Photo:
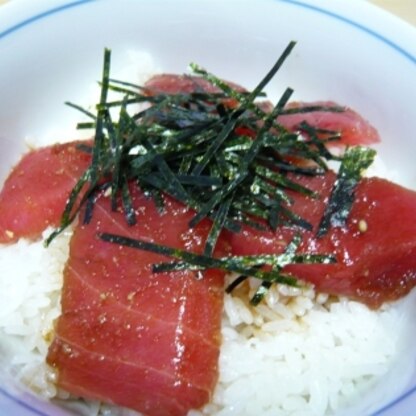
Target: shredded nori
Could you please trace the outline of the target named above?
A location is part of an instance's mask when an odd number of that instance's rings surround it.
[[[357,146],[347,149],[343,157],[341,165],[338,172],[337,177],[324,213],[318,228],[317,236],[320,237],[326,234],[331,227],[344,227],[354,200],[355,190],[362,176],[362,172],[370,166],[374,159],[376,152],[372,149]]]
[[[312,225],[291,210],[294,193],[310,198],[319,198],[319,194],[298,182],[298,177],[322,175],[328,170],[327,161],[341,161],[341,167],[324,216],[317,232],[318,237],[324,235],[330,227],[344,224],[352,205],[355,188],[361,177],[361,171],[371,163],[375,151],[362,148],[348,149],[343,156],[333,155],[326,144],[340,138],[339,132],[314,128],[304,122],[299,124],[297,132],[289,131],[278,122],[279,115],[320,111],[341,112],[344,108],[335,106],[314,106],[295,108],[285,108],[294,90],[287,88],[270,112],[263,110],[255,100],[265,96],[264,89],[283,64],[295,46],[291,41],[271,69],[251,92],[241,91],[195,64],[191,64],[194,76],[200,76],[218,89],[215,93],[209,93],[200,89],[190,93],[154,94],[146,87],[110,78],[111,51],[105,49],[100,98],[95,114],[75,104],[66,103],[88,117],[91,121],[79,123],[78,128],[91,128],[95,131],[93,145],[83,144],[78,146],[79,150],[91,154],[91,163],[71,192],[58,229],[46,241],[46,246],[75,219],[85,205],[83,221],[87,223],[91,220],[96,199],[104,191],[111,195],[111,210],[122,210],[128,225],[134,225],[137,221],[131,194],[132,187],[137,186],[152,199],[160,212],[164,211],[164,194],[171,196],[196,211],[188,226],[194,227],[206,217],[212,222],[202,255],[103,233],[99,236],[106,241],[152,251],[172,257],[176,261],[154,265],[154,272],[216,268],[241,274],[226,290],[230,291],[250,276],[263,280],[251,302],[258,305],[273,282],[297,285],[297,279],[282,272],[284,266],[291,263],[332,262],[333,258],[327,255],[296,255],[301,239],[297,235],[281,255],[216,258],[213,253],[223,228],[238,233],[244,224],[257,229],[276,229],[280,226],[289,226],[299,231],[312,229]],[[143,104],[147,106],[139,111],[131,112],[131,104]],[[121,99],[109,99],[110,91],[121,95]]]

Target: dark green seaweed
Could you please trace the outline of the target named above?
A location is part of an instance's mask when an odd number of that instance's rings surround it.
[[[236,233],[245,225],[260,230],[275,230],[281,226],[312,231],[312,225],[292,211],[293,195],[297,194],[306,198],[320,198],[319,192],[312,191],[300,183],[299,177],[321,175],[328,170],[327,161],[341,162],[337,180],[317,233],[318,237],[324,235],[331,227],[344,225],[352,205],[355,188],[361,177],[361,171],[370,164],[374,156],[374,151],[362,148],[348,149],[343,156],[335,156],[329,151],[327,144],[341,137],[338,132],[316,128],[301,122],[296,133],[289,131],[278,122],[279,115],[320,111],[341,112],[344,107],[319,105],[297,108],[286,108],[294,90],[287,88],[269,113],[255,102],[260,97],[265,97],[264,89],[277,73],[295,46],[291,41],[273,66],[252,91],[244,91],[229,84],[195,64],[191,64],[193,73],[211,83],[218,91],[209,93],[201,89],[190,93],[160,94],[142,86],[110,78],[111,51],[105,50],[99,102],[96,107],[96,114],[73,103],[66,104],[80,112],[90,120],[78,124],[78,128],[95,130],[93,145],[78,145],[79,150],[91,154],[91,164],[80,178],[70,194],[58,228],[46,239],[46,245],[69,225],[84,208],[83,220],[85,224],[91,220],[96,199],[105,191],[110,197],[112,210],[122,210],[127,224],[134,225],[137,221],[131,190],[137,185],[152,200],[160,212],[164,211],[166,194],[196,211],[188,226],[194,227],[207,217],[211,224],[202,255],[104,233],[99,236],[106,241],[152,251],[172,257],[174,261],[154,265],[154,272],[216,268],[242,275],[226,288],[229,292],[249,276],[263,280],[251,301],[255,305],[261,301],[272,283],[298,284],[296,278],[283,273],[284,266],[291,263],[332,262],[333,258],[327,255],[296,254],[301,237],[295,237],[283,254],[239,257],[214,258],[217,242],[224,228]],[[131,112],[131,105],[143,104],[147,107]],[[109,98],[109,92],[120,95],[119,99]]]

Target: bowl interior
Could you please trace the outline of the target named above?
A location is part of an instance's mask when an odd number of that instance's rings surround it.
[[[104,47],[112,48],[113,77],[121,78],[126,74],[140,78],[131,66],[141,61],[141,68],[157,68],[166,72],[186,72],[190,62],[196,62],[221,77],[251,88],[263,77],[291,39],[297,41],[297,47],[267,89],[268,95],[274,100],[278,99],[288,85],[295,89],[293,100],[332,100],[353,107],[379,129],[383,141],[377,148],[387,168],[403,185],[416,186],[416,140],[414,131],[416,86],[416,31],[364,2],[345,0],[310,0],[300,1],[280,0],[232,1],[208,0],[196,2],[152,0],[118,0],[65,2],[48,0],[36,2],[18,1],[6,4],[1,12],[5,17],[0,27],[0,50],[2,74],[0,78],[0,182],[26,148],[25,141],[78,137],[74,126],[80,118],[78,113],[63,104],[68,101],[87,106],[99,99],[94,86],[100,75]],[[400,386],[401,391],[413,385],[411,380],[408,386]]]

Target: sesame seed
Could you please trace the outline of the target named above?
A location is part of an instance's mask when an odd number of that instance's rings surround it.
[[[363,219],[361,219],[358,223],[358,228],[361,233],[363,233],[367,231],[368,230],[368,226],[367,222]]]

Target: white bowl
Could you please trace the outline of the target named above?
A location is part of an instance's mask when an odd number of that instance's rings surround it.
[[[261,0],[241,1],[201,0],[197,1],[129,0],[14,0],[0,7],[0,181],[25,149],[24,141],[28,138],[39,140],[53,136],[74,135],[74,126],[80,115],[63,105],[66,100],[86,105],[91,97],[91,83],[99,78],[104,46],[113,49],[113,73],[122,73],[133,51],[148,52],[153,57],[155,66],[171,72],[184,72],[190,62],[196,62],[222,77],[252,88],[270,67],[291,39],[299,41],[295,50],[268,89],[269,95],[277,97],[287,85],[295,89],[294,99],[315,100],[333,100],[353,107],[378,128],[383,140],[378,149],[388,169],[395,172],[405,186],[416,187],[416,142],[415,133],[416,107],[416,29],[362,0]],[[58,415],[60,411],[22,391],[9,380],[3,380],[0,386],[0,413],[11,415]],[[407,415],[416,413],[416,375],[413,361],[408,363],[409,380],[396,391],[392,385],[393,398],[388,396],[374,415]]]

